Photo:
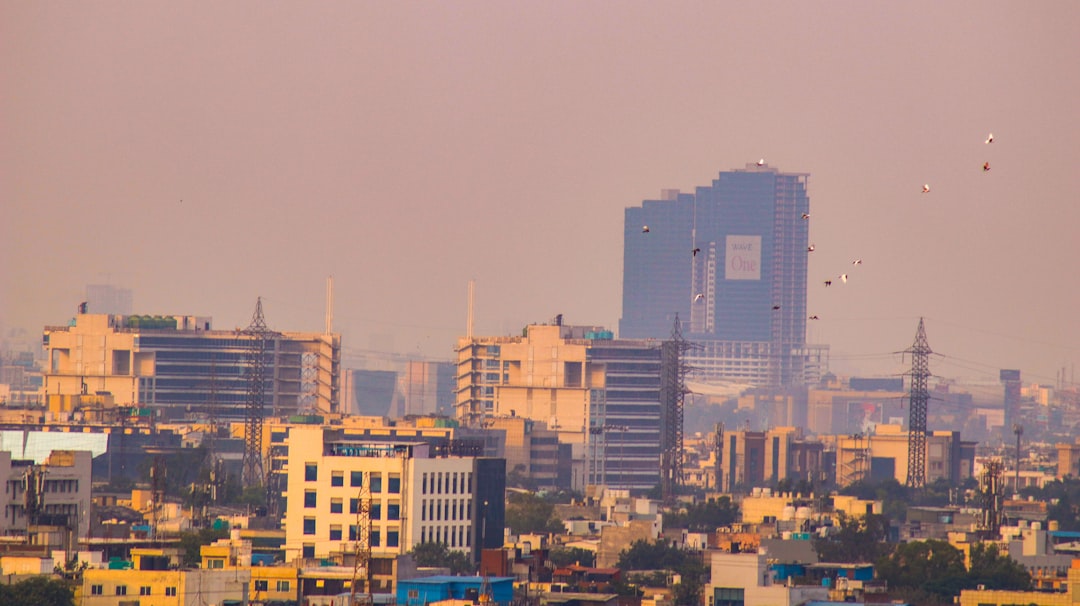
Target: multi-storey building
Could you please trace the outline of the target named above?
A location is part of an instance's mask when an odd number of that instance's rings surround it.
[[[716,488],[723,492],[730,492],[739,488],[748,489],[752,487],[770,486],[787,479],[807,479],[815,483],[821,481],[824,445],[818,441],[804,439],[800,427],[780,427],[767,431],[751,431],[747,430],[725,431],[720,427],[714,438],[718,446],[713,460],[716,466]]]
[[[212,330],[210,318],[191,316],[129,316],[81,313],[71,325],[45,327],[43,338],[46,356],[42,390],[47,395],[111,393],[117,405],[157,409],[167,418],[194,414],[205,417],[242,418],[250,395],[250,369],[257,337],[240,330],[230,331]],[[306,412],[337,412],[339,407],[340,335],[334,334],[287,332],[270,332],[266,338],[263,359],[266,380],[264,409],[267,416]]]
[[[830,376],[819,385],[808,390],[807,429],[813,433],[826,434],[870,434],[878,424],[899,424],[905,421],[909,413],[904,403],[908,395],[903,389],[902,378],[870,380],[851,379],[848,386]]]
[[[529,325],[522,336],[461,338],[458,344],[457,416],[465,425],[482,426],[491,418],[514,416],[545,422],[549,430],[556,433],[561,444],[571,444],[575,470],[569,487],[582,491],[587,484],[639,490],[651,489],[660,482],[661,453],[665,447],[662,429],[665,407],[675,403],[661,401],[661,341],[614,339],[612,333],[600,327],[565,326],[558,322],[552,325]]]
[[[681,320],[685,337],[701,346],[689,353],[688,360],[700,378],[775,387],[797,385],[815,381],[827,367],[827,347],[806,345],[808,217],[807,175],[783,173],[766,165],[749,165],[741,170],[721,172],[711,185],[699,187],[691,194],[666,189],[659,200],[645,200],[641,206],[626,209],[624,232],[623,313],[620,323],[621,338],[667,338],[671,333],[676,316]]]
[[[902,483],[906,482],[908,466],[908,432],[899,425],[882,424],[876,426],[871,434],[840,435],[835,437],[835,478],[838,485],[845,486],[860,480],[880,481],[893,478]],[[975,442],[961,441],[959,432],[945,431],[932,431],[926,435],[926,485],[942,478],[956,484],[974,475]]]
[[[366,527],[372,559],[388,561],[424,542],[442,542],[452,550],[465,552],[475,559],[481,548],[502,546],[504,519],[505,460],[452,454],[453,447],[440,449],[419,441],[382,441],[349,437],[339,430],[294,426],[288,432],[287,503],[284,520],[286,560],[291,561],[320,558],[349,563]],[[392,578],[392,564],[384,567],[372,563],[372,571],[388,573],[377,579],[379,588],[391,589],[387,584]]]
[[[91,486],[91,453],[87,451],[54,450],[42,464],[36,464],[31,460],[13,460],[11,451],[0,450],[0,477],[4,484],[4,490],[0,497],[0,502],[3,506],[0,521],[0,536],[26,536],[35,532],[34,527],[50,527],[57,530],[48,531],[59,536],[49,538],[55,548],[71,548],[75,539],[87,536],[90,524]]]
[[[347,371],[347,406],[345,411],[353,414],[404,417],[414,415],[433,415],[454,416],[455,365],[451,362],[416,360],[401,360],[391,357],[383,364],[389,368],[377,369],[355,369]],[[371,358],[364,358],[364,362],[371,363]]]

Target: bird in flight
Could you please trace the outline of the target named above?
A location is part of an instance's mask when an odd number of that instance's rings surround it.
[[[857,266],[862,264],[862,260],[861,259],[857,259],[852,262],[853,266]]]
[[[762,158],[757,161],[757,166],[764,166],[765,162],[766,161]]]
[[[813,252],[815,249],[816,248],[814,244],[810,244],[807,248],[808,253],[809,252]]]
[[[696,256],[700,251],[700,249],[699,247],[695,247],[692,251],[692,256]]]
[[[840,279],[842,283],[846,283],[848,280],[848,274],[844,273],[839,276],[839,280]]]
[[[930,191],[930,187],[929,184],[924,184],[922,189],[922,193],[927,193]]]
[[[994,138],[993,133],[989,133],[987,139],[985,140],[985,144],[989,144],[993,142]]]
[[[704,299],[704,295],[701,293],[699,293],[695,295],[694,302],[698,302]]]
[[[773,305],[772,308],[773,311],[778,310],[782,307],[779,305]]]
[[[812,315],[808,317],[811,320],[818,320],[820,316],[816,315]]]
[[[985,162],[983,166],[983,171],[986,172],[990,171],[990,164],[989,162]]]
[[[803,220],[807,220],[810,218],[810,214],[808,213],[803,213],[802,212],[801,217]]]
[[[642,233],[649,233],[650,231],[649,227],[647,225],[643,225],[642,229]]]
[[[832,285],[832,281],[830,280],[825,280],[824,283],[825,286],[828,287]]]

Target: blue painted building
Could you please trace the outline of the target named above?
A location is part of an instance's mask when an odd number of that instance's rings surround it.
[[[451,599],[470,600],[478,603],[485,580],[489,588],[492,604],[499,606],[508,606],[513,598],[513,577],[502,577],[456,576],[432,576],[398,581],[396,593],[397,604],[401,606],[421,606],[434,602]]]

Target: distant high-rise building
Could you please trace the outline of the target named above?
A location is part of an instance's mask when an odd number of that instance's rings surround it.
[[[645,200],[641,206],[626,209],[624,235],[623,313],[620,323],[620,338],[669,338],[676,316],[681,319],[685,337],[700,346],[686,357],[699,378],[780,387],[816,381],[827,368],[827,347],[806,345],[809,202],[806,175],[783,173],[767,165],[748,164],[745,169],[721,172],[711,185],[699,187],[691,194],[666,189],[659,200]]]
[[[45,349],[42,392],[46,395],[111,394],[117,405],[157,410],[165,418],[192,416],[243,419],[251,385],[249,372],[253,335],[237,330],[212,330],[210,317],[182,316],[133,316],[79,313],[73,325],[44,327],[42,344]],[[339,412],[340,334],[272,332],[265,349],[266,378],[264,409],[267,416],[303,413]]]
[[[92,284],[86,286],[86,294],[87,312],[95,314],[107,314],[128,315],[132,314],[133,306],[133,294],[131,289],[123,288],[108,284]]]

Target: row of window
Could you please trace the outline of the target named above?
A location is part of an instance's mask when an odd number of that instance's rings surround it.
[[[463,526],[451,527],[439,526],[431,527],[421,526],[421,532],[420,543],[431,542],[443,543],[452,548],[459,547],[471,547],[471,533],[467,532],[467,527]]]
[[[392,501],[386,505],[386,520],[396,520],[400,519],[401,511],[401,506],[399,501]],[[369,513],[371,519],[376,520],[384,519],[382,515],[383,509],[383,502],[373,502],[370,506]],[[335,514],[343,513],[343,498],[331,498],[330,505],[330,513]],[[349,513],[354,514],[359,513],[360,507],[360,499],[356,498],[349,499]],[[316,497],[309,498],[309,495],[314,493],[310,491],[305,491],[305,508],[316,508]]]
[[[383,474],[376,472],[367,472],[370,493],[380,493],[384,492]],[[386,492],[392,494],[401,494],[401,479],[400,474],[389,474],[386,480]],[[318,463],[305,463],[305,482],[318,482]],[[349,487],[363,487],[365,471],[350,471]],[[331,471],[331,487],[343,487],[345,483],[345,475],[343,471]]]
[[[472,490],[473,472],[433,472],[433,473],[422,473],[421,494],[470,494]]]
[[[277,580],[275,590],[278,592],[289,592],[291,589],[291,583],[287,580]],[[269,591],[269,580],[254,580],[254,587],[255,591]]]
[[[43,489],[45,493],[77,493],[79,489],[79,479],[59,479],[49,480],[45,480]],[[17,497],[25,491],[25,480],[21,478],[16,480],[10,480],[5,483],[5,494],[11,494]]]
[[[393,547],[395,548],[400,546],[400,530],[394,529],[385,531],[385,547]],[[379,529],[372,529],[369,533],[369,545],[372,547],[383,547],[383,532]],[[340,525],[331,525],[330,530],[330,540],[335,541],[339,541],[343,540],[342,528]],[[314,558],[314,544],[304,544],[302,547],[302,557],[307,558]],[[355,525],[349,525],[348,530],[348,541],[356,541],[358,536],[358,527]]]
[[[424,521],[462,520],[466,521],[472,519],[472,499],[424,499],[421,503],[421,520]]]
[[[104,594],[104,586],[100,584],[91,585],[91,595],[99,596]],[[115,588],[115,595],[120,596],[126,596],[128,592],[128,585],[117,585]],[[148,596],[152,595],[152,586],[140,586],[139,591],[139,596]],[[177,587],[164,587],[164,596],[177,596]]]

